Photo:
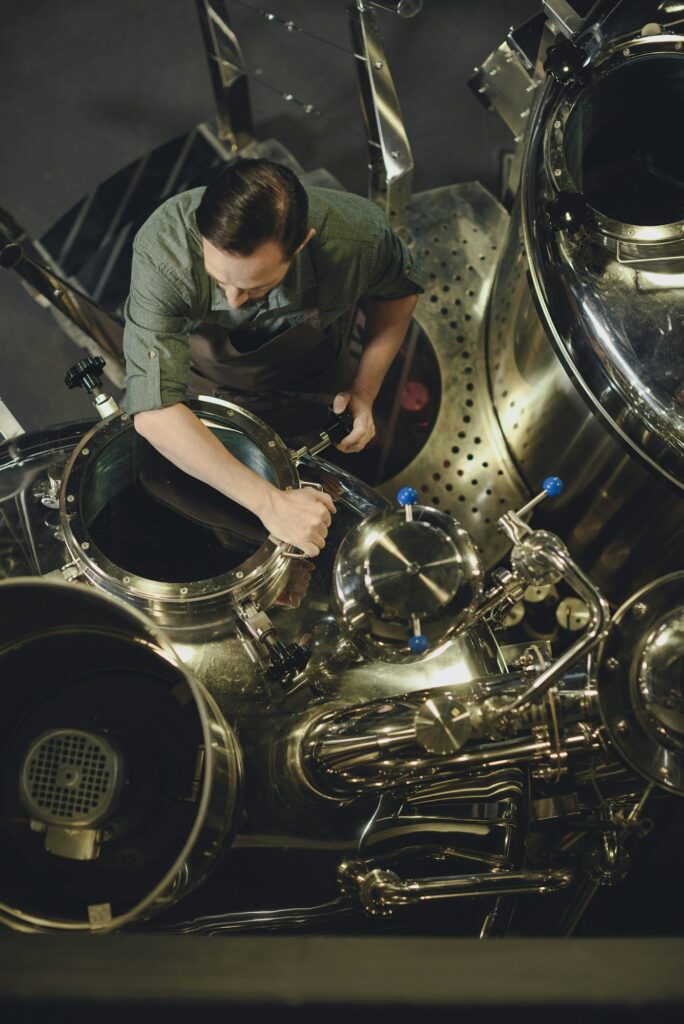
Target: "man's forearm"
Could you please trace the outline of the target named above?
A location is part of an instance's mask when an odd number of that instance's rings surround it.
[[[329,495],[307,488],[281,491],[235,458],[189,408],[180,403],[163,409],[140,412],[135,415],[135,429],[163,455],[183,471],[215,488],[219,492],[247,508],[260,518],[267,531],[277,538],[302,549],[307,556],[314,557],[323,547],[335,506]]]
[[[371,402],[375,400],[389,368],[401,346],[417,302],[418,295],[411,295],[400,299],[384,300],[370,300],[365,331],[367,339],[352,386],[352,391],[362,394]]]
[[[235,458],[189,408],[180,403],[166,408],[135,414],[135,429],[150,442],[158,451],[186,473],[206,483],[261,517],[271,493],[276,490],[272,485]]]

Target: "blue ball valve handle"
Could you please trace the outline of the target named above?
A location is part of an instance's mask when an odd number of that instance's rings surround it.
[[[421,626],[419,616],[411,615],[411,625],[413,633],[408,640],[408,646],[410,651],[415,654],[422,654],[429,648],[429,642],[427,637],[421,633]]]
[[[564,489],[564,483],[558,476],[550,476],[545,478],[542,485],[544,491],[548,496],[553,497],[560,495]]]
[[[398,490],[396,497],[398,502],[404,509],[407,523],[413,521],[413,505],[417,503],[418,499],[418,494],[415,488],[408,486],[404,486]]]
[[[550,476],[544,479],[542,486],[542,490],[539,494],[518,510],[517,515],[521,517],[528,513],[528,512],[547,497],[555,497],[561,494],[564,489],[564,483],[558,476]]]
[[[408,641],[408,646],[412,653],[424,653],[427,649],[429,645],[428,638],[424,635],[418,634],[410,637]]]

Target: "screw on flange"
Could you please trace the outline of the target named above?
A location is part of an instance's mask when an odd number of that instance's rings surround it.
[[[633,613],[636,617],[640,618],[644,617],[647,611],[647,605],[643,602],[637,602],[633,607]]]
[[[618,659],[614,657],[611,657],[606,660],[605,664],[607,669],[611,671],[615,671],[619,667],[619,663]]]

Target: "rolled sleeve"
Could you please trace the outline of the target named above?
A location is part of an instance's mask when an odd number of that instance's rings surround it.
[[[127,409],[130,414],[165,407],[184,400],[186,396],[190,360],[188,338],[190,323],[187,304],[177,287],[144,255],[134,251],[130,293],[125,308],[124,350],[127,372]]]
[[[411,252],[399,237],[388,227],[379,238],[374,258],[366,294],[369,298],[384,299],[402,298],[409,295],[423,292],[425,283],[424,278],[416,266]]]

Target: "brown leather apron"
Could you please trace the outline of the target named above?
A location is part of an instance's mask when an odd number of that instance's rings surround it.
[[[353,377],[353,365],[347,345],[346,316],[324,330],[321,323],[317,289],[305,293],[304,309],[294,314],[298,322],[251,350],[241,351],[233,343],[229,329],[214,323],[203,323],[189,338],[191,358],[189,393],[220,397],[246,408],[262,418],[286,439],[298,438],[320,428],[328,417],[327,408],[336,394],[349,386]]]

